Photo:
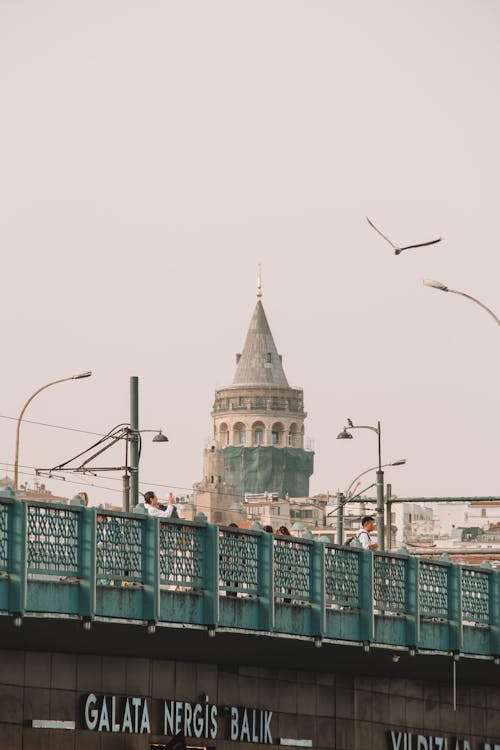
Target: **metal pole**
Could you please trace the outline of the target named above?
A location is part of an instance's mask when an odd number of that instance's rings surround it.
[[[344,510],[344,506],[345,498],[343,493],[339,493],[338,497],[338,501],[337,526],[337,544],[342,546],[343,542],[343,530]]]
[[[122,507],[124,512],[128,512],[130,509],[130,478],[127,470],[122,477]]]
[[[384,508],[384,472],[381,470],[377,470],[376,475],[376,481],[377,501],[376,506],[377,528],[377,536],[379,544],[379,549],[383,550],[385,549]]]
[[[129,462],[129,443],[130,433],[128,429],[125,438],[125,472],[122,477],[122,507],[124,512],[130,512],[130,485]]]
[[[386,487],[386,550],[391,550],[392,544],[392,503],[391,499],[392,495],[392,485],[388,483]]]
[[[138,392],[138,377],[133,375],[130,379],[130,422],[131,434],[130,438],[131,442],[130,449],[130,471],[131,475],[130,480],[131,493],[130,504],[132,509],[138,505],[139,499],[139,415]]]
[[[378,469],[376,475],[377,503],[376,505],[377,525],[377,537],[379,541],[379,547],[381,550],[385,550],[385,541],[384,514],[385,510],[384,505],[384,473],[382,469],[381,452],[381,428],[380,421],[378,421],[377,426],[378,448]]]

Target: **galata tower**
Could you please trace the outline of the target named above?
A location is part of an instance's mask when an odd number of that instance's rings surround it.
[[[241,354],[236,355],[236,369],[232,384],[216,390],[212,414],[214,431],[211,451],[218,454],[220,467],[223,452],[223,481],[235,488],[238,499],[243,500],[245,493],[275,493],[282,497],[303,497],[309,495],[309,479],[313,471],[314,452],[304,450],[304,422],[307,415],[304,409],[303,390],[289,385],[263,308],[260,269],[257,287],[257,300]]]

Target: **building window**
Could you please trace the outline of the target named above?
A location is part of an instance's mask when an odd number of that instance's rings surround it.
[[[241,428],[237,431],[238,435],[238,442],[241,444],[245,444],[246,434],[245,428]]]
[[[280,433],[276,430],[272,430],[272,444],[275,445],[279,445],[280,443]]]
[[[268,351],[266,358],[267,363],[271,363],[272,359],[272,354],[269,352]]]
[[[262,428],[256,428],[254,432],[254,443],[257,445],[261,445],[263,442],[263,432]]]
[[[245,405],[245,398],[244,396],[240,396],[239,399],[239,405],[240,407],[244,407]]]

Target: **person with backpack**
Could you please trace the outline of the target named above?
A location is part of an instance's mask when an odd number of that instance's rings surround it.
[[[370,534],[374,529],[374,518],[371,516],[366,516],[362,518],[361,524],[361,528],[358,532],[356,536],[357,539],[365,549],[374,550],[378,548],[378,544],[373,542],[372,541]]]

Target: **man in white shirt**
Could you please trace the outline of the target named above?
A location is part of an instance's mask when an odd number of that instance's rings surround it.
[[[159,506],[159,502],[156,494],[152,491],[147,491],[144,496],[145,506],[149,514],[149,515],[163,517],[163,518],[178,517],[175,505],[173,503],[173,495],[171,502],[169,496],[169,506],[165,509]]]
[[[363,548],[371,550],[374,550],[378,548],[378,544],[372,542],[370,534],[374,529],[374,518],[371,516],[364,516],[361,522],[361,529],[358,531],[357,536],[358,541],[362,544]]]

